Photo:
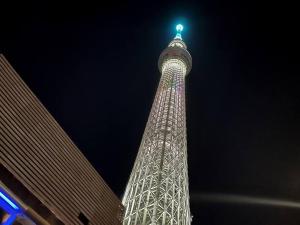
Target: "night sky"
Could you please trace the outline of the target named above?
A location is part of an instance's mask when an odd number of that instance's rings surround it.
[[[158,56],[175,35],[174,26],[180,21],[185,27],[183,38],[193,58],[193,68],[186,81],[189,181],[190,185],[191,207],[194,225],[300,225],[300,208],[236,202],[230,202],[230,195],[300,202],[300,133],[299,62],[296,58],[299,26],[297,7],[288,1],[242,1],[201,0],[193,2],[183,1],[149,1],[97,3],[86,1],[79,3],[72,1],[23,1],[0,5],[0,50],[20,75],[118,196],[122,196],[139,146],[160,77],[157,65]],[[215,193],[224,195],[225,200],[209,200]]]

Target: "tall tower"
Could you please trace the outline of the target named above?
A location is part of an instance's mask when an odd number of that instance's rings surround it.
[[[182,40],[181,33],[184,27],[180,24],[176,26],[177,33],[175,37],[161,54],[158,63],[161,78],[152,107],[132,172],[122,201],[125,207],[124,225],[187,225],[191,224],[191,220],[189,204],[188,176],[187,157],[186,127],[185,92],[185,76],[190,72],[192,65],[192,59],[185,44]]]

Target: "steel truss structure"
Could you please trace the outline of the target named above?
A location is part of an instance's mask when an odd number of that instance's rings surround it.
[[[191,218],[189,204],[187,154],[186,131],[185,94],[185,77],[191,69],[192,63],[192,59],[186,48],[185,43],[181,40],[181,35],[177,33],[176,37],[171,41],[169,45],[161,54],[159,60],[159,69],[161,73],[161,77],[160,81],[140,146],[138,153],[123,199],[123,203],[125,207],[124,225],[187,225],[191,224]]]

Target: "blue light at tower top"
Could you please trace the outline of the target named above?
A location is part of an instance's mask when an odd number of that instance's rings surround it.
[[[183,29],[183,25],[179,24],[176,26],[176,28],[177,32],[181,32]]]
[[[176,30],[177,32],[175,38],[176,39],[181,39],[182,41],[181,33],[183,29],[183,25],[179,24],[176,26]]]

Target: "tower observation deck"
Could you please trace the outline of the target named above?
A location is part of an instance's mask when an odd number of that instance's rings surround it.
[[[158,66],[161,73],[161,77],[144,133],[136,159],[122,201],[125,207],[124,225],[191,225],[191,219],[189,201],[188,177],[187,154],[186,127],[185,92],[185,76],[190,72],[192,65],[192,59],[181,36],[183,26],[179,24],[176,27],[177,33],[175,37],[161,54],[158,61]]]

